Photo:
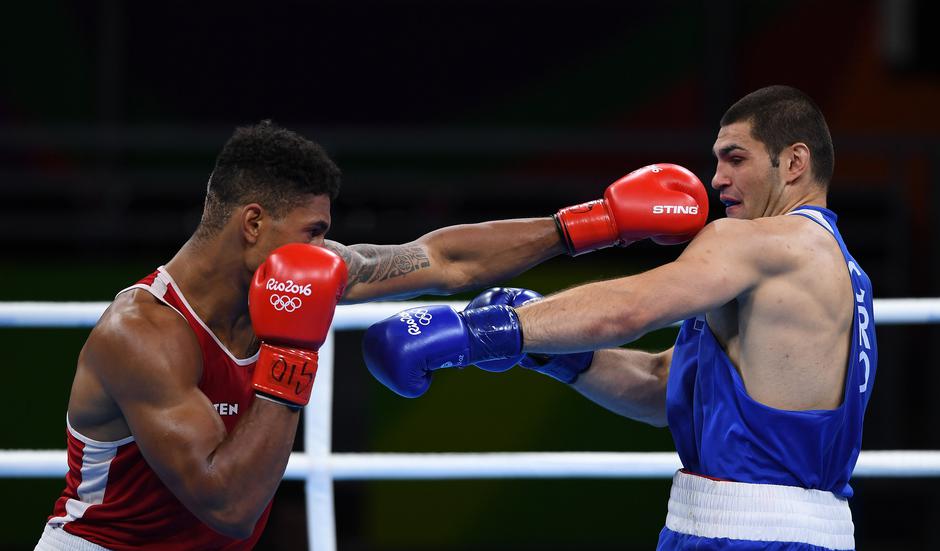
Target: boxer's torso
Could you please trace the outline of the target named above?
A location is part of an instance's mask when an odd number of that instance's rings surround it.
[[[249,539],[237,541],[215,532],[192,515],[162,483],[143,457],[132,435],[117,440],[101,441],[90,438],[74,428],[67,417],[68,463],[67,485],[47,522],[70,533],[111,549],[207,549],[250,549],[260,536],[270,510],[269,504]],[[141,289],[178,313],[191,328],[202,354],[202,372],[198,386],[215,407],[228,431],[234,429],[240,415],[249,409],[253,396],[249,379],[257,356],[241,359],[232,354],[199,318],[168,273],[162,268],[121,293],[134,289]],[[105,421],[97,433],[121,430],[123,419]]]

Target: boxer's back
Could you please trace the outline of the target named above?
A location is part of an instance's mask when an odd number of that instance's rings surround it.
[[[758,231],[771,234],[766,251],[767,262],[780,266],[753,289],[718,310],[707,314],[708,325],[740,375],[750,397],[766,405],[787,410],[834,409],[841,403],[850,343],[853,317],[853,292],[845,257],[836,238],[820,224],[803,216],[779,216],[745,222],[760,227]]]
[[[846,274],[848,291],[824,295],[828,287],[807,280],[801,260],[790,267],[791,276],[764,288],[762,279],[742,301],[738,319],[727,314],[686,320],[681,329],[673,353],[667,388],[667,417],[683,466],[695,473],[738,482],[781,485],[823,490],[848,498],[852,492],[849,482],[861,445],[862,424],[877,366],[877,351],[873,327],[871,283],[845,247],[835,227],[835,215],[826,209],[804,208],[815,221],[817,212],[821,222],[780,216],[792,227],[790,234],[801,241],[800,249],[819,248],[818,242],[804,232],[814,225],[837,246],[841,259],[838,275]],[[843,280],[833,272],[825,273],[827,249],[807,258],[819,266],[816,277]],[[821,318],[831,311],[834,319],[845,310],[848,328],[842,332],[838,323]],[[836,396],[836,403],[819,403],[819,397]],[[818,340],[833,331],[837,336],[828,342]],[[730,327],[738,330],[730,338],[721,331]],[[766,391],[766,396],[755,395],[754,389]],[[722,326],[730,318],[738,323]],[[742,357],[753,363],[739,364]],[[796,298],[778,294],[786,291]],[[769,366],[754,363],[765,360]]]

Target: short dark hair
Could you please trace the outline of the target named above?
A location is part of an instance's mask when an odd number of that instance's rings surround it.
[[[828,186],[834,171],[834,151],[831,137],[825,118],[816,103],[808,96],[799,90],[789,86],[775,85],[759,89],[743,97],[728,109],[720,121],[721,126],[747,121],[751,122],[751,136],[766,145],[774,167],[778,166],[780,152],[786,147],[798,142],[806,143],[811,153],[811,168],[816,180],[824,186]]]
[[[320,145],[278,125],[267,119],[255,125],[237,128],[220,152],[208,184],[203,215],[196,233],[205,236],[213,234],[224,226],[234,207],[255,201],[276,216],[283,216],[301,196],[328,194],[332,201],[339,195],[341,172]]]

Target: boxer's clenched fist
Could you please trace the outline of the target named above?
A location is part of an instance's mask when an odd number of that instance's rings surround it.
[[[257,394],[292,407],[305,406],[309,400],[317,368],[317,351],[324,341],[333,317],[335,308],[347,280],[347,269],[343,260],[333,252],[313,245],[296,243],[283,246],[274,250],[255,272],[249,291],[249,310],[255,335],[262,341],[259,358],[252,377],[252,384]]]
[[[510,359],[510,368],[521,357],[521,365],[550,376],[566,383],[571,383],[592,364],[593,352],[571,354],[522,356],[522,334],[517,314],[510,305],[495,303],[458,312],[448,306],[431,306],[408,309],[373,325],[367,330],[363,340],[363,355],[368,369],[381,383],[402,396],[412,398],[420,396],[427,391],[436,370]],[[530,296],[536,293],[520,289]]]
[[[706,189],[695,175],[679,165],[664,163],[641,168],[630,173],[608,186],[603,199],[561,209],[554,217],[571,255],[575,255],[614,245],[624,246],[649,237],[658,244],[678,244],[690,240],[705,225],[708,213],[708,201]]]
[[[521,332],[513,308],[503,305],[492,305],[459,313],[448,306],[432,306],[408,309],[373,325],[367,330],[363,340],[363,356],[369,371],[383,384],[400,395],[411,398],[424,394],[430,386],[433,371],[444,368],[467,366],[481,361],[517,357],[521,355]]]

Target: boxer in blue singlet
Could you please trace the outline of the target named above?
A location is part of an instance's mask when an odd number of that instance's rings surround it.
[[[847,499],[853,494],[849,481],[861,448],[862,422],[875,377],[877,358],[870,280],[847,249],[836,225],[836,214],[826,208],[826,193],[833,166],[831,138],[820,110],[808,97],[790,87],[769,87],[747,95],[726,112],[713,150],[718,162],[712,183],[726,207],[727,218],[708,225],[675,262],[634,277],[584,286],[518,309],[526,352],[563,352],[628,341],[677,319],[685,319],[674,347],[660,354],[615,350],[597,351],[589,368],[574,381],[574,387],[591,399],[628,416],[658,424],[667,421],[684,467],[674,478],[665,527],[660,534],[659,549],[854,549],[854,531]],[[552,324],[556,315],[577,308],[580,321]]]
[[[854,549],[851,515],[845,500],[853,495],[849,481],[860,450],[863,420],[876,367],[877,349],[873,327],[871,282],[846,248],[836,226],[836,214],[822,207],[804,206],[786,213],[811,219],[834,237],[843,256],[855,299],[847,366],[841,403],[833,409],[788,410],[769,407],[749,397],[738,371],[702,315],[685,321],[673,349],[666,398],[667,419],[684,468],[674,479],[666,525],[660,536],[660,549],[749,549],[755,541],[791,541],[771,549]],[[736,500],[714,500],[713,495],[726,495]],[[736,509],[734,503],[747,503],[747,510]],[[800,514],[795,514],[794,504],[800,507]],[[712,542],[716,537],[726,541]],[[726,525],[735,518],[734,526]],[[707,478],[692,473],[707,474]]]
[[[400,319],[393,317],[368,330],[364,344],[368,368],[387,384],[423,365],[429,378],[439,359],[458,355],[466,363],[525,355],[521,364],[568,383],[591,400],[627,417],[670,428],[684,468],[674,476],[665,527],[660,534],[659,549],[854,550],[854,529],[847,500],[853,494],[849,481],[860,451],[863,419],[878,367],[870,280],[846,248],[826,199],[835,159],[825,118],[810,97],[791,87],[771,86],[746,95],[725,113],[713,150],[718,162],[711,186],[719,192],[727,217],[705,226],[676,261],[638,275],[588,284],[523,305],[533,294],[517,290],[493,290],[452,318],[437,306],[426,310],[433,318],[417,338],[392,339]],[[685,320],[674,347],[656,354],[613,347],[680,320]]]

